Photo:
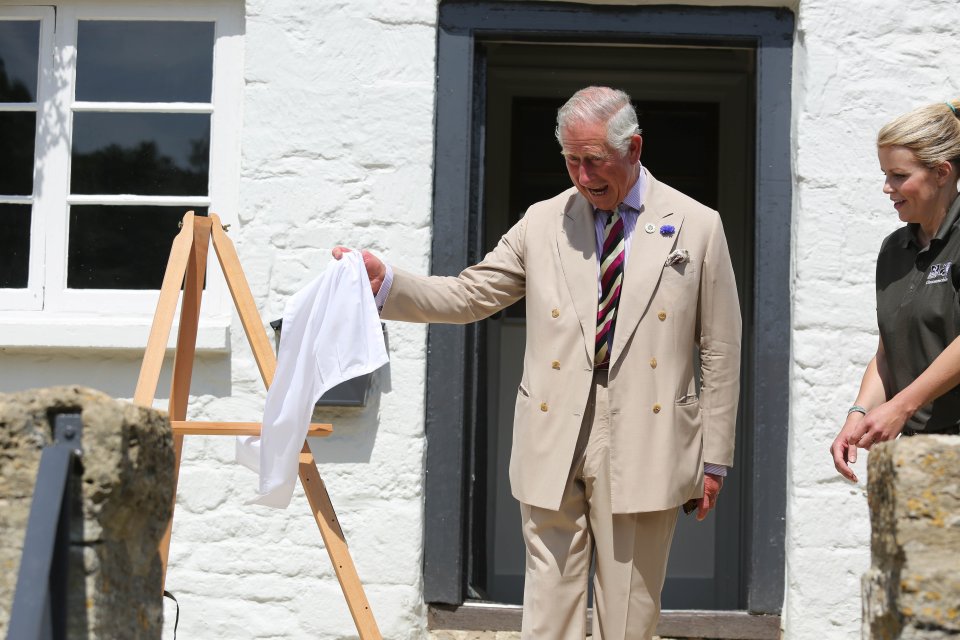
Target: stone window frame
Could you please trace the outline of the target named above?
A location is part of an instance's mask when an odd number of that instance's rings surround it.
[[[96,103],[96,108],[120,111],[211,113],[209,188],[207,196],[96,196],[97,203],[183,206],[183,211],[199,207],[218,213],[225,225],[238,220],[239,194],[241,113],[243,82],[243,4],[232,0],[148,2],[67,1],[51,5],[0,2],[0,20],[40,20],[39,79],[36,104],[28,106],[38,112],[34,162],[34,195],[2,200],[32,203],[29,276],[26,289],[0,289],[0,347],[63,347],[144,348],[157,299],[158,290],[72,290],[67,288],[67,223],[70,205],[91,202],[90,196],[69,195],[70,143],[74,113],[92,108],[92,103],[74,102],[77,25],[79,20],[209,21],[214,23],[213,83],[210,103]],[[198,339],[199,349],[227,349],[231,311],[229,291],[216,269],[208,269],[213,276],[208,278]],[[217,259],[211,250],[207,260]]]

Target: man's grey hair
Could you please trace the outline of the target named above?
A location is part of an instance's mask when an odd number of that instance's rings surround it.
[[[591,122],[607,122],[607,141],[609,146],[617,150],[621,157],[627,153],[632,135],[641,133],[635,111],[631,103],[629,95],[622,91],[606,87],[591,86],[577,91],[558,111],[555,135],[562,148],[564,130],[575,124]]]

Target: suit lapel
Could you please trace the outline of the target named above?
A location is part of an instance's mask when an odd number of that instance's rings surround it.
[[[562,218],[560,228],[557,234],[557,246],[564,279],[570,293],[577,316],[581,324],[587,356],[592,362],[596,329],[597,300],[598,296],[596,242],[596,236],[593,210],[587,201],[578,193],[571,198]]]
[[[629,257],[624,276],[624,282],[618,307],[613,347],[611,354],[611,365],[615,364],[648,308],[654,292],[660,280],[666,258],[675,247],[683,221],[683,214],[671,206],[661,185],[648,173],[647,193],[632,236]],[[662,236],[659,229],[664,225],[672,225],[675,230],[672,236]],[[653,226],[653,232],[647,232],[645,228],[648,224]]]

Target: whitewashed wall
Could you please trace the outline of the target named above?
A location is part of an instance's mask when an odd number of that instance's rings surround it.
[[[874,283],[875,258],[884,236],[901,225],[883,188],[875,147],[876,132],[886,121],[912,108],[960,95],[960,57],[954,54],[960,35],[960,7],[953,1],[924,0],[906,5],[881,0],[841,3],[817,0],[799,3],[794,62],[794,247],[793,364],[790,394],[791,416],[789,442],[785,624],[788,640],[844,639],[858,637],[860,623],[859,578],[869,565],[870,528],[866,500],[866,455],[856,463],[857,486],[839,477],[827,451],[857,393],[862,372],[877,347]]]
[[[246,4],[240,227],[231,231],[264,320],[280,317],[286,298],[324,269],[334,244],[371,248],[396,264],[420,271],[428,269],[431,213],[436,6],[420,2],[300,2],[292,0],[257,0]],[[233,465],[233,444],[230,438],[189,438],[185,450],[167,585],[181,601],[180,638],[349,638],[357,634],[300,486],[289,509],[281,512],[243,505],[256,487],[254,475]],[[426,634],[421,575],[423,510],[425,327],[393,324],[389,328],[390,365],[379,372],[367,408],[316,412],[315,420],[334,423],[334,435],[311,444],[384,638],[420,638]],[[190,406],[193,416],[224,419],[257,419],[265,395],[238,322],[233,322],[230,393],[196,398]],[[172,610],[168,605],[166,628],[172,629]]]
[[[784,627],[787,640],[847,639],[859,635],[859,578],[869,563],[869,528],[864,491],[865,457],[857,466],[862,483],[852,486],[835,474],[827,449],[856,393],[862,371],[876,346],[873,273],[879,242],[899,224],[884,194],[873,143],[876,129],[890,117],[920,104],[960,95],[960,10],[954,0],[917,0],[908,6],[886,0],[847,2],[805,0],[787,5],[797,13],[793,90],[794,246],[792,380],[782,399],[790,403],[789,452]],[[252,0],[246,3],[244,85],[239,225],[230,230],[265,321],[280,316],[285,298],[327,265],[329,247],[339,243],[372,248],[396,265],[423,272],[429,265],[435,89],[436,4],[428,2]],[[254,475],[233,465],[232,439],[192,437],[186,443],[167,586],[181,603],[180,638],[347,638],[356,634],[302,491],[285,513],[244,506],[255,487]],[[390,365],[379,373],[367,408],[316,413],[315,419],[335,424],[334,436],[314,443],[314,450],[384,637],[393,639],[426,637],[426,610],[422,600],[424,326],[389,324]],[[140,359],[136,351],[94,351],[0,349],[0,390],[82,382],[121,397],[130,396]],[[238,322],[233,321],[230,353],[203,353],[198,360],[190,416],[197,419],[257,420],[265,396]],[[173,609],[168,606],[165,638],[172,638]],[[701,3],[770,6],[775,1]]]

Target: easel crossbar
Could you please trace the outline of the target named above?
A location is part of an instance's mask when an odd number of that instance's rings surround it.
[[[261,435],[262,423],[254,422],[218,422],[196,421],[170,421],[173,432],[178,435],[219,435],[242,436],[256,436]],[[332,424],[313,423],[309,425],[307,437],[326,437],[332,433]]]

